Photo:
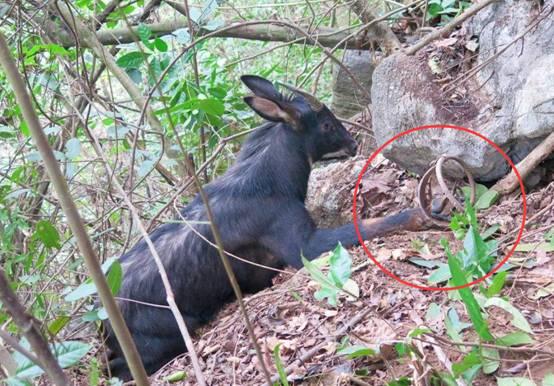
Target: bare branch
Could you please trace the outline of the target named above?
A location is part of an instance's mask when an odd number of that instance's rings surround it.
[[[266,21],[252,21],[248,23],[241,22],[224,26],[214,31],[201,28],[194,32],[195,36],[200,37],[208,34],[212,37],[229,38],[234,38],[263,41],[286,42],[301,44],[314,44],[314,40],[324,47],[333,47],[350,35],[347,31],[325,28],[320,28],[313,32],[310,40],[296,30],[280,24],[278,20],[268,20]],[[95,33],[96,37],[102,45],[109,45],[134,43],[138,27],[134,26],[131,30],[126,27],[111,29],[103,29]],[[158,23],[146,24],[152,32],[152,36],[158,37],[172,34],[179,29],[188,28],[187,18],[180,17],[175,19]],[[371,41],[376,41],[380,38],[370,30],[363,36],[356,35],[345,40],[341,47],[356,49],[369,49]],[[57,38],[65,47],[71,47],[75,45],[75,39],[64,31],[58,31]],[[80,46],[92,48],[86,40],[81,37]]]
[[[380,45],[385,52],[389,54],[400,49],[401,49],[401,43],[386,22],[379,22],[368,27],[368,30],[372,30],[379,37]],[[370,9],[370,5],[371,3],[366,0],[355,0],[351,6],[352,10],[357,14],[364,24],[370,23],[376,19],[376,17]]]
[[[520,162],[517,165],[517,170],[519,173],[521,178],[525,178],[538,165],[551,154],[554,152],[554,132],[548,136],[536,147]],[[517,188],[520,180],[513,169],[509,174],[495,184],[492,188],[503,195],[510,193]]]

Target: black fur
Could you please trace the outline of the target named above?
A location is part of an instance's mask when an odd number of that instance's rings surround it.
[[[317,112],[312,110],[303,96],[296,95],[292,98],[283,97],[267,80],[249,75],[242,79],[257,96],[272,101],[294,118],[294,127],[279,118],[256,129],[245,142],[236,162],[223,176],[204,187],[209,199],[226,251],[260,264],[278,268],[285,266],[301,267],[301,251],[307,258],[312,259],[333,248],[339,240],[346,246],[359,243],[351,224],[335,229],[317,229],[304,206],[311,164],[327,154],[342,150],[346,155],[355,155],[357,144],[338,120],[326,107]],[[204,241],[184,223],[169,223],[159,227],[149,235],[167,270],[177,303],[190,330],[194,330],[211,319],[225,303],[233,300],[234,295],[216,249]],[[170,310],[119,300],[119,306],[134,339],[148,373],[153,373],[174,357],[187,351]],[[125,276],[118,296],[143,302],[165,305],[165,292],[153,259],[145,241],[141,240],[121,258]],[[231,258],[233,268],[241,288],[246,292],[255,292],[270,286],[274,273]],[[207,220],[202,200],[197,196],[180,214],[201,234],[213,242],[209,225],[197,223]],[[111,366],[112,375],[129,380],[130,375],[110,325],[105,323],[106,339],[112,354]]]

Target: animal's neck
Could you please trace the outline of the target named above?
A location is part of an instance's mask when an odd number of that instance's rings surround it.
[[[251,137],[244,145],[236,165],[241,172],[249,173],[252,183],[259,184],[262,191],[274,194],[280,194],[294,197],[302,200],[306,197],[308,181],[311,170],[311,166],[307,152],[300,136],[282,124],[276,124],[271,126],[260,127],[261,132],[257,133]]]

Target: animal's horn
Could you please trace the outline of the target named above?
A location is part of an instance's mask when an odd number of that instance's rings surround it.
[[[288,84],[283,83],[279,82],[280,85],[296,94],[301,96],[304,97],[309,104],[312,109],[316,111],[320,111],[324,106],[325,105],[321,102],[314,96],[306,92]]]

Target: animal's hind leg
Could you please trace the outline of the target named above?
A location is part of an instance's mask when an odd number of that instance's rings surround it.
[[[161,312],[155,312],[158,310],[149,310],[152,314],[140,313],[135,316],[144,318],[142,322],[147,319],[156,324],[143,324],[141,330],[132,329],[140,326],[132,323],[128,326],[133,333],[133,338],[147,374],[151,375],[180,354],[185,353],[187,349],[173,316],[169,311]],[[110,362],[110,369],[112,376],[117,377],[124,381],[131,380],[131,375],[129,369],[125,360],[122,355],[113,358]],[[192,333],[201,325],[205,323],[204,319],[195,317],[183,316],[189,332]]]
[[[177,356],[187,351],[185,344],[180,334],[178,333],[174,336],[156,336],[152,335],[147,337],[144,336],[139,339],[146,343],[142,345],[137,345],[144,367],[149,376],[154,373]],[[125,359],[120,356],[111,360],[109,364],[112,376],[117,377],[124,381],[128,381],[132,378]]]

